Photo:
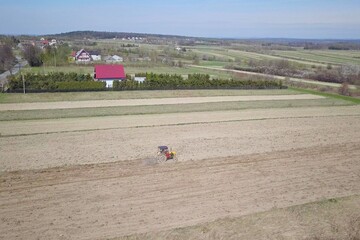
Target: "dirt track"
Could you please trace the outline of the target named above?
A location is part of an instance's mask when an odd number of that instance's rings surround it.
[[[288,100],[319,99],[323,99],[324,97],[315,95],[307,94],[299,94],[297,95],[275,95],[253,96],[228,96],[206,97],[197,97],[175,98],[162,98],[140,99],[132,99],[110,100],[74,101],[52,102],[24,103],[18,103],[0,104],[0,111],[15,110],[23,110],[46,109],[58,109],[81,108],[109,107],[120,106],[136,106],[159,105],[201,103],[221,102],[238,101],[253,101],[276,100]]]
[[[360,153],[359,142],[346,144],[319,146],[287,151],[275,151],[270,153],[246,155],[239,157],[182,162],[175,164],[147,165],[142,161],[129,161],[107,164],[48,169],[48,170],[7,173],[0,175],[0,238],[7,239],[106,239],[134,233],[157,231],[215,220],[219,218],[245,215],[251,213],[329,198],[351,195],[360,193]]]

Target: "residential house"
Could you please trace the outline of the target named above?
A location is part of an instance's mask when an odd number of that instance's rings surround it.
[[[123,62],[123,58],[117,55],[113,55],[112,58],[115,62]]]
[[[92,61],[91,55],[88,52],[83,49],[82,49],[78,51],[75,56],[75,61],[78,63],[88,63]]]
[[[56,39],[52,39],[49,43],[50,46],[56,45],[57,44],[57,40]]]
[[[106,56],[104,59],[106,63],[112,63],[123,62],[123,58],[117,55],[112,55],[114,56]]]
[[[113,81],[116,80],[121,81],[126,79],[126,76],[123,65],[122,65],[116,64],[118,65],[95,65],[94,70],[94,77],[95,81],[101,81],[106,82],[106,87],[108,88],[112,88],[113,86]]]
[[[97,51],[89,51],[89,53],[93,61],[101,61],[101,54]]]

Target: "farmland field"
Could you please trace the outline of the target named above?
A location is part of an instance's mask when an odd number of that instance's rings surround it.
[[[323,236],[336,236],[340,239],[348,232],[346,223],[359,218],[360,206],[360,105],[346,100],[307,94],[292,90],[263,90],[255,91],[233,90],[198,90],[194,91],[162,91],[91,93],[75,95],[70,93],[1,96],[0,116],[0,238],[5,239],[252,239],[305,239],[319,233]],[[168,145],[178,152],[179,161],[160,164],[156,161],[156,148],[160,145]],[[336,224],[337,232],[333,233],[332,223]]]

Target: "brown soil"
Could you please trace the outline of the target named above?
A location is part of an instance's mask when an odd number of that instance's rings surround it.
[[[179,121],[163,119],[164,115],[154,115],[152,119],[135,120],[131,118],[119,121],[119,125],[128,123],[127,127],[93,131],[91,123],[81,130],[82,123],[68,132],[61,132],[65,127],[58,122],[53,123],[60,132],[44,133],[35,121],[33,130],[18,129],[16,134],[30,134],[14,136],[0,137],[0,239],[108,239],[131,234],[155,232],[196,225],[227,217],[238,217],[278,208],[286,207],[320,200],[360,194],[360,126],[359,107],[328,108],[260,110],[237,115],[209,114],[206,122],[205,116],[197,117],[198,113],[191,115],[177,115]],[[179,161],[156,164],[153,159],[157,145],[171,145],[179,154]],[[148,121],[154,123],[157,118],[159,122],[146,127]],[[192,117],[199,123],[191,123]]]
[[[288,116],[277,118],[286,114],[281,109],[263,113],[260,111],[250,112],[246,121],[241,121],[241,114],[238,122],[231,114],[227,118],[235,121],[221,122],[225,119],[220,114],[214,115],[209,114],[209,118],[204,123],[175,125],[183,122],[184,118],[179,117],[179,121],[173,119],[169,122],[174,125],[157,125],[153,127],[142,127],[141,122],[146,124],[147,117],[128,128],[122,128],[122,121],[118,121],[119,128],[103,130],[87,130],[18,136],[6,137],[0,137],[1,160],[0,171],[9,171],[46,168],[67,165],[111,162],[149,158],[156,152],[156,147],[160,145],[170,145],[180,154],[179,161],[199,160],[217,157],[237,156],[241,155],[319,146],[325,146],[329,144],[344,144],[350,142],[359,142],[360,124],[359,111],[358,107],[343,108],[342,112],[339,108],[330,108],[317,117],[309,116],[309,112],[301,113],[303,109],[298,109],[299,112],[290,111]],[[157,115],[159,123],[166,123],[166,115]],[[275,117],[267,119],[264,114]],[[198,113],[192,113],[195,120]],[[57,125],[61,126],[61,122],[54,125],[55,130]],[[223,120],[219,122],[211,122],[218,119]],[[157,121],[155,116],[152,122]],[[339,116],[335,113],[339,110]],[[186,115],[189,119],[192,116]],[[125,121],[125,125],[130,123]]]
[[[238,111],[223,111],[187,113],[154,114],[142,115],[111,116],[99,117],[57,119],[14,121],[2,121],[0,127],[0,132],[1,136],[27,135],[45,133],[53,133],[77,131],[87,131],[130,128],[141,127],[164,126],[171,125],[188,124],[211,123],[233,121],[244,121],[266,119],[283,119],[302,118],[306,117],[308,118],[332,116],[360,116],[360,106],[343,106],[341,107],[313,107],[273,109],[250,109]]]
[[[282,151],[276,151],[260,154],[252,154],[239,157],[221,158],[154,165],[146,165],[142,160],[126,161],[114,163],[53,168],[45,170],[12,172],[0,174],[0,238],[5,239],[106,239],[136,233],[153,232],[203,223],[226,217],[234,217],[330,198],[346,196],[360,193],[360,153],[359,142],[343,144],[333,144]]]

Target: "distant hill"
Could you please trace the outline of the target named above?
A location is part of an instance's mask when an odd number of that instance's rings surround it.
[[[151,34],[139,33],[117,32],[94,31],[73,31],[71,32],[57,34],[47,35],[49,37],[64,38],[79,39],[88,38],[103,39],[124,38],[140,37],[144,38],[148,37],[165,38],[176,38],[180,39],[185,38],[189,38],[196,39],[192,37],[179,36],[173,35]]]

